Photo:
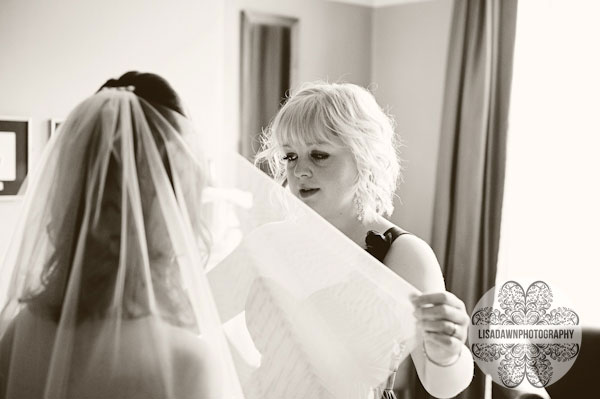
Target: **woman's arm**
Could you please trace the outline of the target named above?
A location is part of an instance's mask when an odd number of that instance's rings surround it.
[[[471,353],[464,344],[467,336],[467,327],[470,320],[460,299],[445,290],[443,277],[435,255],[427,243],[415,236],[406,234],[395,240],[384,261],[387,266],[425,294],[413,299],[418,329],[418,344],[411,355],[421,382],[430,394],[439,398],[454,397],[469,385],[473,376],[473,361]]]

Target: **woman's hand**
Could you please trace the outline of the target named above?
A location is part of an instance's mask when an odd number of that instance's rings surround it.
[[[421,330],[424,342],[424,348],[426,355],[430,360],[439,365],[449,365],[455,362],[461,353],[462,347],[467,337],[467,330],[470,319],[466,311],[464,303],[452,293],[446,291],[415,296],[412,300],[415,310],[414,315],[417,319],[417,326]]]

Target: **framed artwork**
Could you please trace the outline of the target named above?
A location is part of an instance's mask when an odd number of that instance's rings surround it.
[[[57,118],[53,118],[49,120],[49,137],[51,137],[57,132],[59,127],[64,121],[64,119]]]
[[[29,165],[29,158],[28,154],[30,127],[30,120],[26,118],[4,117],[0,116],[0,198],[6,198],[17,195],[28,173]]]

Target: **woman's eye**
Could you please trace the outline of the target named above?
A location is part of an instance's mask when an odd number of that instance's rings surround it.
[[[311,152],[311,157],[316,160],[320,161],[329,158],[329,154],[320,152],[313,152],[312,154]]]
[[[294,161],[297,159],[297,155],[294,153],[287,153],[283,158],[284,161],[289,161],[287,162]]]

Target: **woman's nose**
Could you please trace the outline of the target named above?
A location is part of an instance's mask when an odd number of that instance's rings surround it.
[[[294,168],[294,174],[297,178],[308,177],[312,177],[312,171],[308,162],[304,161],[299,158],[298,159]]]

